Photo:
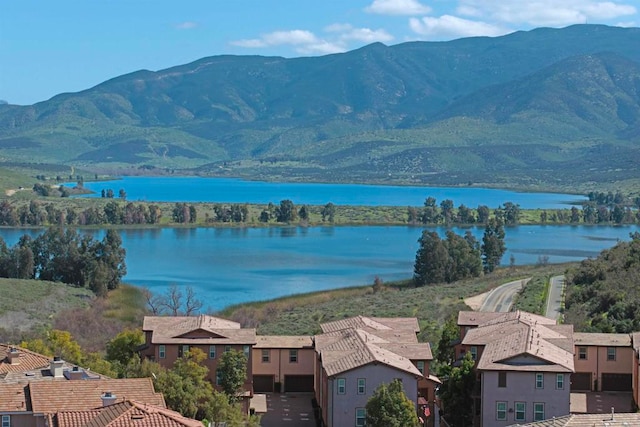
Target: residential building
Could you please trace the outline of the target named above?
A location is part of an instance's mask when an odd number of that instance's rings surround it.
[[[632,390],[633,400],[636,406],[636,407],[640,407],[640,332],[636,332],[631,334],[632,340],[633,355],[632,370]]]
[[[613,413],[609,414],[573,414],[560,417],[551,418],[546,420],[522,424],[514,424],[509,427],[596,427],[623,427],[640,426],[640,413]]]
[[[320,409],[323,426],[334,427],[351,425],[364,426],[366,418],[366,403],[380,385],[397,379],[401,381],[406,395],[416,406],[416,410],[424,411],[419,405],[419,385],[422,385],[424,396],[422,402],[431,406],[430,410],[433,414],[433,397],[435,387],[439,381],[434,377],[429,375],[429,364],[432,359],[431,349],[428,343],[419,343],[416,334],[420,331],[416,318],[377,318],[359,316],[322,324],[321,328],[324,333],[315,336],[316,363],[315,384],[315,395]],[[428,426],[432,423],[434,417],[430,417]]]
[[[570,375],[574,372],[573,347],[573,325],[556,325],[553,320],[528,313],[518,311],[489,316],[480,315],[476,326],[467,322],[460,346],[461,350],[473,352],[477,361],[476,367],[480,380],[479,401],[480,415],[476,423],[485,427],[503,427],[517,422],[526,423],[569,414],[570,408]],[[475,317],[471,314],[460,313],[459,318],[468,320]]]
[[[145,335],[145,343],[140,349],[140,356],[157,362],[167,368],[171,368],[176,360],[194,348],[200,349],[207,356],[204,365],[209,369],[208,380],[220,391],[220,376],[217,368],[221,355],[227,351],[234,350],[243,352],[247,358],[247,378],[244,385],[245,397],[250,397],[253,392],[252,388],[253,376],[252,371],[253,361],[252,348],[256,343],[256,334],[254,328],[242,328],[239,323],[207,315],[189,317],[173,316],[145,316],[143,323],[143,331]]]
[[[283,392],[314,392],[314,376],[315,350],[312,336],[256,336],[257,342],[252,351],[253,391],[257,393],[278,391]]]
[[[632,391],[634,355],[634,350],[631,344],[631,334],[603,333],[581,333],[575,332],[574,337],[575,349],[574,360],[575,372],[571,377],[571,391]]]

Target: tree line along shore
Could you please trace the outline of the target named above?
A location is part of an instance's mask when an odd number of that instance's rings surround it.
[[[472,207],[447,199],[439,201],[432,197],[427,197],[423,206],[360,206],[338,205],[328,202],[323,205],[296,204],[293,200],[281,200],[266,204],[220,203],[200,202],[196,203],[144,202],[127,200],[126,190],[121,189],[117,192],[110,190],[104,191],[101,198],[69,198],[60,190],[53,190],[44,195],[41,184],[35,184],[34,189],[20,192],[18,197],[4,198],[0,203],[0,226],[16,227],[27,226],[185,226],[209,227],[292,225],[312,226],[325,225],[426,225],[462,226],[486,225],[491,217],[503,222],[505,226],[546,224],[550,225],[579,224],[604,225],[635,224],[640,223],[640,198],[631,199],[619,193],[592,192],[583,204],[560,209],[521,209],[518,204],[506,202],[499,206],[480,205]]]

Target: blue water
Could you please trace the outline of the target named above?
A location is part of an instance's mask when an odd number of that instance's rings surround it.
[[[474,208],[480,205],[485,205],[493,209],[507,202],[517,203],[524,209],[540,208],[545,209],[567,208],[570,203],[585,200],[584,196],[568,194],[542,193],[524,193],[504,190],[469,187],[455,187],[451,188],[431,187],[298,183],[286,183],[251,181],[226,178],[172,177],[125,177],[120,180],[84,183],[85,187],[95,192],[89,197],[101,197],[101,190],[113,189],[116,196],[121,188],[127,192],[127,199],[132,201],[205,202],[249,203],[259,204],[276,203],[289,198],[297,205],[323,205],[329,202],[340,205],[397,206],[422,206],[428,196],[435,197],[438,203],[446,199],[452,199],[456,207],[462,204]]]
[[[422,228],[402,226],[349,226],[344,227],[222,228],[195,228],[129,229],[120,231],[127,254],[127,274],[124,280],[135,285],[146,286],[160,293],[172,284],[192,286],[209,310],[217,310],[229,305],[250,301],[263,300],[297,293],[368,284],[377,276],[385,280],[410,278]],[[512,254],[517,264],[535,264],[541,256],[548,256],[551,263],[574,261],[596,256],[601,250],[615,245],[618,240],[629,240],[629,233],[640,230],[639,226],[527,226],[506,228],[506,245],[508,249],[502,262],[507,265]],[[10,229],[0,229],[0,235],[12,246],[25,231],[35,236],[39,230]],[[484,230],[479,227],[470,229],[480,239]],[[84,231],[100,239],[103,231]],[[444,235],[445,227],[432,228]],[[466,230],[453,228],[461,235]]]

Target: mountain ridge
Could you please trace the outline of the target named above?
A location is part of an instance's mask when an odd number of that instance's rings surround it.
[[[31,106],[0,105],[0,154],[4,159],[46,161],[91,168],[116,170],[138,166],[192,170],[198,173],[317,180],[393,180],[419,183],[508,182],[525,185],[538,181],[541,173],[551,175],[550,182],[567,179],[566,166],[580,157],[597,166],[596,179],[604,178],[609,159],[592,158],[591,148],[622,150],[632,160],[638,159],[640,113],[640,28],[621,28],[596,25],[577,25],[561,29],[542,28],[493,38],[481,37],[442,42],[407,42],[392,46],[376,43],[346,53],[304,58],[223,55],[209,57],[157,71],[141,70],[113,78],[80,92],[60,94]],[[631,168],[613,174],[627,180],[635,177]]]

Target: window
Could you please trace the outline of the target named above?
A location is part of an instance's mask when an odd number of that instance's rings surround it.
[[[503,421],[507,419],[507,402],[502,402],[498,401],[500,402],[496,402],[496,420]]]
[[[268,349],[263,349],[261,353],[261,359],[262,363],[270,363],[270,350]]]
[[[579,347],[578,352],[578,354],[579,360],[586,360],[587,358],[587,347]]]
[[[356,427],[364,427],[366,424],[366,409],[364,408],[356,408]]]
[[[357,381],[357,394],[362,395],[366,393],[366,379],[362,378],[359,378]]]
[[[564,374],[556,374],[556,389],[563,389],[564,387]]]
[[[225,348],[225,352],[227,352],[231,351],[231,345],[226,345]]]
[[[180,345],[178,351],[178,357],[182,357],[186,355],[189,351],[189,345]]]
[[[423,361],[417,361],[416,364],[416,366],[420,373],[424,375],[425,366],[425,362]]]
[[[507,373],[505,372],[499,372],[498,375],[498,387],[503,388],[505,388],[507,385]]]
[[[545,416],[544,403],[534,403],[534,421],[541,421],[545,419]]]
[[[536,373],[535,376],[535,388],[538,389],[543,389],[544,387],[544,375],[541,373]]]
[[[608,347],[607,350],[607,360],[610,361],[615,361],[616,359],[616,348],[614,347]]]
[[[216,385],[219,386],[221,385],[222,381],[222,372],[220,370],[216,370]]]
[[[470,353],[471,353],[472,360],[477,360],[477,348],[476,346],[472,346],[470,349]]]
[[[2,415],[2,422],[1,426],[4,427],[11,427],[11,424],[10,415]],[[363,424],[362,424],[363,426],[365,425]]]
[[[250,346],[248,345],[244,345],[243,348],[243,353],[248,360],[250,351]]]
[[[216,346],[214,345],[210,345],[209,348],[209,359],[215,359],[216,357]]]
[[[298,350],[294,349],[293,349],[289,351],[289,362],[292,363],[297,363],[298,361]]]
[[[343,378],[338,378],[337,381],[337,394],[342,394],[342,395],[346,394],[346,380]]]
[[[159,357],[160,359],[164,359],[166,356],[166,349],[165,345],[159,345]]]
[[[526,403],[524,402],[515,402],[515,421],[525,421],[526,413]]]

